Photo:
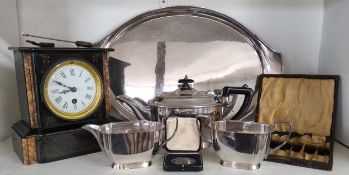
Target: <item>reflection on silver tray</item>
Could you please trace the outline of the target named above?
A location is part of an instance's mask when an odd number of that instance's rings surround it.
[[[116,29],[100,41],[94,45],[97,47],[111,47],[116,50],[110,56],[128,64],[124,71],[121,78],[111,76],[111,82],[116,81],[124,87],[119,88],[111,87],[116,95],[125,94],[131,97],[137,97],[145,101],[147,101],[165,91],[172,91],[177,89],[177,80],[182,78],[186,75],[195,81],[195,88],[202,91],[221,89],[225,86],[240,86],[246,84],[257,92],[255,88],[257,75],[264,73],[282,73],[281,54],[271,49],[265,44],[254,34],[248,29],[238,22],[231,18],[223,14],[207,9],[188,6],[179,6],[175,7],[169,7],[147,12],[135,17]],[[115,67],[111,66],[111,72],[118,71]],[[256,101],[254,100],[250,108],[254,108]],[[238,99],[237,103],[243,102],[243,98]]]

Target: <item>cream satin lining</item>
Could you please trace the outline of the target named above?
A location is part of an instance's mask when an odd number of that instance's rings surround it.
[[[335,80],[327,80],[299,78],[284,78],[264,77],[262,84],[262,91],[259,108],[259,122],[268,123],[270,124],[274,121],[289,121],[292,125],[292,131],[300,134],[309,133],[321,136],[330,136],[334,101],[334,90]]]

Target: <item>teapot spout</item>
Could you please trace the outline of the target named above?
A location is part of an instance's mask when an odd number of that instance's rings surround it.
[[[127,96],[123,95],[120,95],[116,97],[116,99],[123,103],[127,104],[132,111],[132,113],[136,116],[138,120],[151,120],[151,117],[150,108],[141,102],[136,99],[133,99]],[[117,109],[119,112],[121,111]],[[121,110],[124,111],[124,110],[125,109]]]
[[[83,126],[82,125],[82,129],[84,129],[88,131],[93,134],[93,135],[96,139],[97,140],[99,145],[104,152],[104,146],[102,138],[101,129],[100,131],[100,126],[92,124],[87,124]]]
[[[139,120],[151,120],[150,109],[140,101],[136,100],[124,95],[122,95],[116,96],[109,88],[111,100],[111,104],[114,109],[125,118],[130,121]]]

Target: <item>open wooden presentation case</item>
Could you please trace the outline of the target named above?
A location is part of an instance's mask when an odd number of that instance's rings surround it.
[[[257,111],[257,121],[259,122],[271,124],[275,121],[289,121],[292,125],[292,133],[290,139],[288,136],[287,127],[282,125],[276,125],[272,138],[271,147],[272,148],[278,145],[283,141],[288,140],[288,143],[279,150],[272,153],[266,160],[293,165],[313,168],[325,170],[331,170],[333,161],[334,127],[335,121],[337,100],[339,76],[335,75],[298,75],[264,74],[259,76],[258,83],[259,91]]]

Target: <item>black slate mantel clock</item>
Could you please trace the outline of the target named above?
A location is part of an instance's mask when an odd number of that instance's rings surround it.
[[[21,114],[21,120],[13,125],[13,141],[14,149],[17,154],[22,160],[24,164],[43,163],[98,151],[99,147],[92,135],[79,128],[84,124],[89,123],[101,124],[109,121],[110,112],[109,81],[109,52],[114,49],[92,48],[48,48],[26,47],[11,47],[9,49],[14,51],[17,82]]]

